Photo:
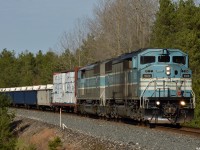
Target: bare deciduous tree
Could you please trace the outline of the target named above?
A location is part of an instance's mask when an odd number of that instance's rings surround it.
[[[68,49],[74,52],[76,60],[78,61],[78,65],[80,66],[93,61],[103,60],[112,57],[117,56],[123,53],[130,52],[137,49],[149,46],[151,30],[155,17],[155,14],[158,8],[158,0],[102,0],[94,7],[94,17],[90,19],[85,19],[81,22],[79,19],[74,31],[70,33],[64,33],[63,37],[61,41],[61,45],[64,49],[64,50]]]
[[[64,32],[61,38],[60,42],[61,52],[64,53],[66,52],[66,50],[70,52],[75,55],[76,61],[79,63],[75,65],[81,66],[82,64],[81,60],[82,56],[82,51],[80,50],[81,46],[83,43],[83,39],[85,39],[87,35],[88,31],[87,32],[87,27],[85,27],[86,23],[84,21],[87,19],[80,20],[82,19],[78,19],[75,25],[75,27],[73,31],[71,32]],[[71,60],[69,57],[68,59],[70,59],[69,61],[71,64]]]
[[[104,0],[99,3],[96,7],[94,12],[95,14],[95,19],[90,19],[88,22],[91,33],[95,36],[96,40],[96,49],[102,50],[103,49],[109,52],[109,56],[115,56],[125,52],[129,52],[139,48],[145,47],[149,45],[150,34],[151,32],[151,27],[153,23],[158,5],[158,2],[154,0]],[[101,45],[98,43],[105,43]],[[107,53],[104,54],[108,57]]]

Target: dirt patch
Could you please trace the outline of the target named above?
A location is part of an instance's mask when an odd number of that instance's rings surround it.
[[[36,145],[39,145],[40,147],[40,149],[47,149],[48,141],[50,140],[54,140],[51,138],[53,138],[55,134],[55,130],[53,129],[46,128],[48,129],[44,129],[40,131],[34,135],[30,138],[30,143],[32,143]]]
[[[116,149],[135,149],[135,145],[123,145],[125,144],[115,142],[107,141],[87,135],[68,129],[63,130],[56,126],[45,123],[39,121],[26,118],[16,117],[14,121],[13,126],[15,133],[19,138],[18,143],[18,149],[27,149],[28,145],[33,147],[38,150],[48,150],[49,141],[51,141],[57,137],[61,139],[62,146],[57,149],[66,150],[95,150]]]
[[[15,133],[18,137],[18,141],[20,141],[18,147],[20,149],[28,148],[26,147],[29,145],[33,145],[36,149],[40,150],[44,150],[48,149],[48,142],[56,137],[58,137],[62,134],[60,133],[59,133],[57,128],[55,126],[47,124],[34,120],[25,118],[17,117],[16,117],[14,121],[14,125],[15,127],[14,129]],[[64,146],[63,148],[65,148]]]

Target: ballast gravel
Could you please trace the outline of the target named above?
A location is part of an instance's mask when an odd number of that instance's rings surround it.
[[[126,149],[136,149],[169,150],[200,150],[200,137],[196,137],[187,135],[183,135],[178,133],[174,133],[162,131],[155,130],[153,129],[140,127],[128,124],[122,123],[124,124],[100,120],[83,117],[62,113],[61,120],[63,126],[74,131],[104,140],[122,143],[122,144],[129,145]],[[40,121],[50,124],[56,125],[60,125],[60,113],[53,113],[44,111],[40,111],[21,109],[11,109],[11,111],[14,111],[15,115]]]

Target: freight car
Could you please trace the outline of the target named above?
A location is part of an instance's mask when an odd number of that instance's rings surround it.
[[[42,109],[51,108],[52,96],[53,85],[52,84],[48,84],[48,85],[27,86],[21,87],[3,88],[0,88],[0,92],[5,94],[9,96],[11,98],[11,102],[13,106],[18,107],[35,108]]]
[[[65,111],[68,112],[74,112],[74,111],[76,107],[76,83],[76,79],[78,68],[75,69],[75,70],[63,72],[58,73],[54,73],[53,78],[53,82],[52,105],[55,110],[57,110],[60,108]]]
[[[142,121],[147,121],[151,123],[170,123],[177,124],[189,121],[193,118],[195,103],[195,95],[192,89],[192,73],[188,66],[188,55],[180,50],[178,49],[141,49],[133,52],[124,54],[116,58],[99,62],[83,67],[78,71],[77,88],[77,112],[84,114],[92,114],[101,116],[105,116],[109,118],[129,118]]]
[[[40,85],[38,89],[37,90],[37,108],[44,110],[48,109],[52,109],[52,103],[51,105],[52,101],[52,96],[53,86],[52,84],[49,84],[45,85]]]

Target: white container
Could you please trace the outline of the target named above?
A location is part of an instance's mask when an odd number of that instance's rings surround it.
[[[22,92],[23,91],[26,91],[27,89],[26,85],[25,87],[21,87]]]
[[[12,89],[9,91],[15,91],[16,89],[17,88],[13,87],[9,89]]]
[[[16,91],[21,91],[21,87],[16,87]]]
[[[40,86],[38,85],[34,85],[36,86],[32,86],[32,90],[39,90]]]
[[[47,85],[40,85],[39,88],[39,90],[45,90],[47,87]]]
[[[53,103],[68,104],[74,104],[76,103],[75,90],[75,73],[73,72],[68,72],[66,73],[60,73],[54,74],[53,79]]]
[[[33,90],[33,86],[27,86],[26,92],[27,91],[32,91]]]
[[[10,88],[6,88],[5,90],[6,92],[10,91]]]
[[[53,84],[47,84],[46,87],[48,89],[52,89],[53,91]]]

